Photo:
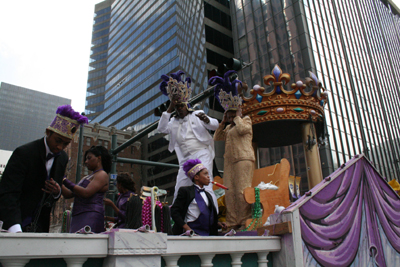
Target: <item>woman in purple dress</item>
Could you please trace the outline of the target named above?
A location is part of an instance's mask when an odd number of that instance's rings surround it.
[[[85,164],[92,173],[84,178],[76,185],[67,179],[64,179],[62,189],[62,193],[65,198],[70,198],[75,197],[73,206],[70,233],[75,233],[87,225],[91,227],[91,231],[95,233],[99,233],[104,231],[104,215],[103,198],[109,187],[109,178],[108,174],[111,169],[112,158],[107,149],[102,146],[94,146],[85,152]]]
[[[114,222],[115,224],[114,228],[124,228],[126,220],[126,213],[127,203],[131,195],[135,195],[135,183],[129,174],[130,173],[122,173],[117,176],[116,181],[116,186],[120,194],[119,195],[116,202],[116,206],[110,199],[104,198],[104,204],[111,207],[114,211],[117,216],[113,217],[105,216],[105,220]]]

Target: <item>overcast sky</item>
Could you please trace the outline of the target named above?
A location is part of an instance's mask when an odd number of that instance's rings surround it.
[[[71,99],[73,108],[79,112],[84,112],[89,59],[91,43],[91,35],[93,20],[94,5],[103,0],[71,0],[67,1],[55,0],[0,0],[0,81],[19,86]],[[400,0],[392,1],[399,6]]]
[[[0,81],[19,86],[71,99],[73,108],[79,112],[84,112],[89,59],[91,43],[91,34],[93,22],[94,5],[102,0],[71,0],[67,1],[53,0],[0,0]]]

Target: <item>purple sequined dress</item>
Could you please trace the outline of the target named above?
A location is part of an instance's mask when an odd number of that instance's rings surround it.
[[[74,233],[87,225],[91,226],[91,231],[95,233],[105,232],[104,223],[104,214],[103,199],[106,192],[96,192],[92,197],[88,198],[83,198],[75,195],[75,198],[72,213],[72,219],[71,224],[70,233]],[[90,178],[94,175],[93,174],[83,178],[78,184],[80,187],[86,188],[90,182]]]

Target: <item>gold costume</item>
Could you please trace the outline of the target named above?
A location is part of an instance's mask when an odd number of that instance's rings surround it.
[[[253,136],[252,129],[252,120],[247,116],[242,119],[238,116],[234,117],[235,126],[229,125],[224,129],[224,125],[220,125],[214,135],[214,141],[225,141],[224,168],[224,173],[223,177],[224,185],[230,189],[225,192],[225,199],[227,211],[226,218],[226,222],[228,226],[244,226],[247,219],[251,218],[251,206],[245,200],[243,194],[243,190],[248,187],[251,187],[254,169],[254,163],[255,159],[254,150],[252,146],[252,140]]]

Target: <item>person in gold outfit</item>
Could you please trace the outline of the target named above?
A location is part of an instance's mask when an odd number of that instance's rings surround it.
[[[224,117],[214,135],[214,141],[225,141],[224,168],[224,173],[223,177],[224,185],[230,189],[225,192],[225,199],[227,212],[226,215],[226,223],[228,227],[241,230],[245,228],[245,224],[247,219],[251,218],[251,206],[244,200],[243,191],[246,187],[251,187],[254,169],[254,165],[255,157],[252,142],[253,135],[251,118],[247,116],[243,117],[241,107],[242,101],[241,97],[237,95],[236,84],[241,81],[235,80],[231,84],[227,78],[226,81],[210,83],[212,85],[217,84],[220,90],[218,96],[219,101],[225,110]],[[225,128],[226,123],[230,124]]]

